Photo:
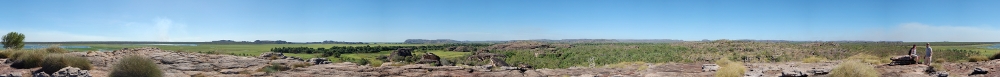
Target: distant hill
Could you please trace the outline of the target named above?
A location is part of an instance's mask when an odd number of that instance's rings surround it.
[[[661,39],[564,39],[558,40],[542,39],[524,40],[520,40],[498,41],[459,41],[448,39],[438,39],[434,40],[420,39],[408,39],[403,43],[414,44],[428,44],[449,43],[504,43],[514,41],[534,41],[538,42],[555,43],[660,43],[679,42],[683,42],[683,40]]]

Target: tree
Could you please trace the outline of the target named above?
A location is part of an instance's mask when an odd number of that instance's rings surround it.
[[[23,34],[15,32],[11,32],[1,38],[3,39],[2,43],[4,46],[2,47],[9,49],[20,49],[24,47],[24,43],[23,42],[24,38],[25,38]]]

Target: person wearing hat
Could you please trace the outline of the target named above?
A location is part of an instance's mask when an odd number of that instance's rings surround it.
[[[933,62],[930,62],[933,60],[932,57],[933,52],[931,46],[930,48],[929,43],[927,43],[925,44],[926,48],[926,52],[924,64],[929,65]]]

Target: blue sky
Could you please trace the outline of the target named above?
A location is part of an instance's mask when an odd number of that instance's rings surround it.
[[[206,41],[227,39],[232,40],[281,40],[302,42],[328,40],[374,42],[400,42],[406,39],[502,40],[545,39],[670,39],[691,40],[714,39],[751,39],[825,41],[842,40],[935,41],[1000,41],[1000,8],[1000,1],[979,0],[957,1],[946,0],[934,1],[912,0],[852,0],[848,1],[790,0],[721,1],[713,0],[501,0],[168,0],[106,0],[96,1],[74,0],[59,1],[19,0],[1,0],[0,5],[0,32],[20,32],[27,35],[26,41]]]

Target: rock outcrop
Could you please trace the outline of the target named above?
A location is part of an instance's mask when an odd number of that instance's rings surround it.
[[[314,65],[327,64],[333,63],[331,61],[326,58],[312,58],[306,61],[306,62],[310,63]]]
[[[417,61],[418,64],[422,64],[435,63],[437,65],[443,64],[439,62],[441,61],[440,60],[439,56],[436,55],[432,53],[425,53],[421,58],[421,59]]]
[[[472,47],[466,46],[454,46],[446,48],[445,49],[445,50],[450,51],[466,52],[468,52],[475,51],[476,49]]]
[[[396,50],[390,53],[390,54],[387,58],[390,62],[394,62],[397,61],[393,59],[400,58],[414,55],[412,53],[413,49],[407,48],[400,48]]]
[[[78,68],[74,67],[65,67],[56,72],[53,73],[49,76],[56,77],[91,77],[90,72],[87,70],[82,70]]]

